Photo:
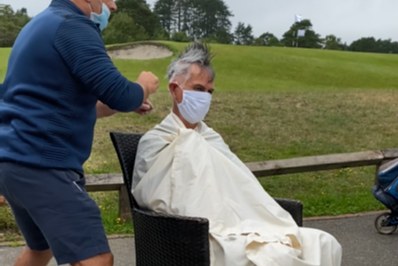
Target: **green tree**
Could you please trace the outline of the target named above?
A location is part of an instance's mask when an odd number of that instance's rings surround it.
[[[279,46],[281,45],[279,40],[274,34],[267,32],[262,34],[257,38],[255,38],[254,43],[255,45],[264,46]]]
[[[118,0],[116,1],[118,8],[118,12],[126,13],[132,18],[137,26],[143,28],[147,34],[148,38],[156,38],[159,33],[161,28],[160,26],[159,19],[150,9],[148,5],[145,0]]]
[[[398,43],[396,42],[392,42],[391,39],[384,40],[378,39],[376,43],[377,43],[377,51],[381,53],[398,53]]]
[[[104,30],[103,35],[104,42],[107,44],[122,43],[134,41],[147,39],[148,37],[147,33],[141,25],[137,25],[132,17],[130,17],[127,13],[119,12],[114,15],[107,28]]]
[[[193,40],[189,38],[185,32],[174,32],[171,37],[171,40],[178,42],[188,42]]]
[[[13,44],[18,34],[22,28],[30,19],[27,14],[26,9],[27,8],[23,8],[14,12],[12,8],[9,5],[5,6],[0,15],[0,47],[11,47]]]
[[[389,39],[387,40],[383,40],[379,39],[377,40],[373,37],[367,37],[365,38],[361,38],[351,43],[351,44],[348,48],[348,50],[353,51],[370,52],[381,53],[398,53],[398,44],[397,42],[393,42]]]
[[[292,47],[318,48],[322,48],[322,40],[319,34],[315,33],[312,29],[312,25],[310,20],[306,19],[299,22],[295,22],[288,31],[284,33],[281,41],[285,46]],[[302,37],[300,33],[304,33]]]
[[[351,43],[350,47],[349,45],[349,50],[353,51],[370,52],[376,52],[377,50],[377,46],[376,39],[373,37],[368,37],[366,38],[362,38]]]
[[[160,23],[165,31],[171,36],[180,36],[182,32],[190,39],[204,39],[218,41],[216,42],[228,43],[232,41],[230,32],[231,24],[228,18],[232,15],[228,8],[222,0],[178,0],[174,1],[166,0],[158,0],[154,6],[154,13],[160,18]]]
[[[179,32],[183,32],[187,35],[191,26],[192,20],[194,17],[194,13],[193,6],[194,2],[192,2],[189,0],[176,0],[175,2],[175,6],[172,8],[174,16],[173,19],[175,23],[174,27],[174,31]]]
[[[170,34],[172,32],[172,28],[174,24],[174,22],[173,9],[176,1],[172,0],[165,0],[161,1],[157,1],[154,6],[153,12],[158,16],[160,23],[160,24],[165,31]]]
[[[155,2],[154,9],[154,14],[159,17],[160,23],[163,28],[170,36],[174,34],[184,32],[187,36],[189,27],[192,20],[192,8],[193,2],[186,0],[175,0],[177,1],[169,0],[160,0]]]
[[[195,19],[192,24],[192,34],[196,39],[207,38],[211,37],[217,39],[219,35],[225,37],[228,32],[230,31],[231,25],[229,18],[232,14],[228,9],[228,8],[222,0],[196,0],[194,5]]]
[[[217,30],[214,34],[209,36],[205,38],[202,39],[209,43],[213,42],[216,43],[229,44],[233,43],[234,38],[233,34],[232,34],[228,31],[226,29],[220,28],[221,29]]]
[[[341,39],[336,37],[335,35],[327,35],[324,40],[324,49],[335,50],[342,50],[344,49],[344,45],[341,43]]]
[[[239,22],[235,29],[234,34],[235,44],[240,45],[249,45],[253,44],[254,38],[252,34],[252,29],[251,25],[250,25],[245,26],[245,24],[241,22]]]

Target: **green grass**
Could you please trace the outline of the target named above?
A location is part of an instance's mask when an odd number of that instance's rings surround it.
[[[124,220],[118,217],[118,210],[117,206],[118,198],[118,192],[96,192],[94,193],[90,193],[95,201],[97,202],[102,215],[102,219],[105,227],[108,234],[127,234],[132,233],[132,224],[130,220]]]
[[[4,79],[6,72],[8,60],[11,49],[9,48],[0,48],[0,82]]]
[[[215,55],[214,66],[217,72],[216,85],[212,106],[206,122],[222,135],[233,151],[245,162],[290,158],[303,156],[385,149],[397,147],[398,126],[397,119],[398,111],[397,76],[398,55],[342,52],[309,49],[254,47],[223,45],[216,44],[211,46]],[[370,191],[374,181],[375,167],[353,168],[260,178],[260,182],[272,196],[295,198],[304,202],[304,216],[333,215],[378,210],[384,208],[373,197]],[[151,115],[121,114],[99,120],[97,124],[92,154],[85,165],[86,173],[102,173],[121,172],[108,135],[109,131],[143,132],[151,128],[170,112],[171,103],[166,87],[165,71],[172,58],[145,61],[115,60],[116,65],[122,73],[133,81],[141,70],[151,70],[161,78],[161,88],[152,98],[155,108]],[[117,219],[117,193],[99,192],[92,195],[101,207],[104,223],[108,233],[131,233],[131,224]],[[0,208],[0,228],[15,228],[4,208]],[[0,49],[0,80],[4,77],[9,49]],[[181,50],[187,44],[168,42],[163,42],[175,51]]]

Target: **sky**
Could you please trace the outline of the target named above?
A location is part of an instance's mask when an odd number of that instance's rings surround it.
[[[270,32],[279,38],[287,31],[295,21],[295,16],[298,15],[305,19],[309,19],[313,25],[312,29],[322,37],[332,34],[341,39],[342,42],[349,45],[351,42],[364,37],[374,37],[378,39],[398,41],[398,0],[248,0],[244,1],[240,0],[224,0],[224,2],[234,16],[230,18],[233,31],[238,23],[241,22],[252,27],[254,36],[257,37],[266,32]],[[28,15],[32,17],[48,6],[51,0],[0,0],[0,4],[9,4],[15,11],[23,7],[27,8]],[[155,0],[148,0],[146,1],[151,7],[157,1]]]

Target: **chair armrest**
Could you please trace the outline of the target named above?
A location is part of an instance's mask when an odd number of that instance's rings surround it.
[[[280,206],[291,214],[292,218],[294,219],[298,226],[302,226],[303,224],[303,207],[302,202],[301,202],[297,200],[281,198],[275,198],[275,199]]]

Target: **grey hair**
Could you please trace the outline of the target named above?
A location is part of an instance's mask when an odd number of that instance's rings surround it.
[[[168,67],[167,75],[169,82],[177,76],[183,75],[187,75],[188,72],[191,65],[196,64],[205,69],[209,72],[209,74],[212,81],[215,77],[215,73],[211,65],[211,61],[213,57],[212,53],[210,51],[209,47],[205,44],[197,42],[194,42],[187,47]]]

